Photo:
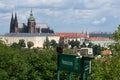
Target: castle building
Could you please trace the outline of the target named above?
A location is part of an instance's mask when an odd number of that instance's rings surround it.
[[[32,11],[31,9],[30,15],[28,19],[28,20],[27,24],[23,23],[18,23],[17,15],[15,12],[15,17],[13,17],[13,12],[12,14],[10,24],[10,33],[54,33],[54,31],[50,29],[48,25],[46,24],[36,23],[36,21],[33,15]]]

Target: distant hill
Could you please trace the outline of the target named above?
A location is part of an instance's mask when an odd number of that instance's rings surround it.
[[[88,36],[93,37],[108,37],[112,36],[112,32],[107,33],[109,32],[92,32],[88,34],[90,35]]]

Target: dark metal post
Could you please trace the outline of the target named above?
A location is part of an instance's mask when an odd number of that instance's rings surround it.
[[[69,80],[72,80],[72,72],[69,72]]]
[[[57,73],[57,80],[60,80],[60,70],[58,70]]]
[[[82,74],[81,73],[82,80],[86,80],[86,74],[84,70]]]
[[[84,61],[85,63],[85,58],[83,56],[82,58],[81,61],[82,59],[81,64],[82,62],[81,70],[82,74],[81,72],[81,78],[82,80],[86,80],[86,74],[84,68],[85,70],[85,65]]]

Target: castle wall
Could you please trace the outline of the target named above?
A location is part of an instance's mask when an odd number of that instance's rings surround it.
[[[18,40],[24,39],[26,44],[27,44],[27,42],[31,41],[32,43],[33,41],[34,45],[33,47],[39,47],[43,48],[43,44],[46,39],[46,36],[22,36],[24,37],[18,36],[20,37],[16,36],[5,36],[4,39],[5,39],[7,44],[11,45],[11,44],[16,42],[17,43],[20,41]],[[48,38],[51,42],[52,39],[56,41],[58,43],[59,42],[59,38],[61,37],[57,36],[48,36]],[[28,45],[26,45],[26,46],[27,46]]]

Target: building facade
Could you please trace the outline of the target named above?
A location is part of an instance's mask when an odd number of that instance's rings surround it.
[[[31,9],[30,15],[28,19],[27,24],[25,23],[18,23],[17,15],[15,12],[15,17],[13,16],[13,12],[12,14],[10,24],[10,33],[54,33],[54,31],[50,29],[48,25],[46,24],[44,24],[36,23],[36,21],[33,15],[32,11]]]
[[[66,44],[68,44],[68,42],[73,40],[76,41],[74,40],[80,41],[80,45],[84,43],[82,42],[84,42],[88,39],[86,38],[89,38],[89,34],[85,33],[72,33],[68,32],[70,33],[66,32],[57,32],[59,33],[54,33],[54,35],[59,36],[63,38],[63,42]]]
[[[99,46],[108,48],[108,46],[114,43],[115,43],[115,41],[110,39],[111,38],[101,37],[90,37],[88,40],[89,42],[94,44],[95,45],[101,45]]]
[[[20,39],[21,40],[24,40],[27,48],[27,42],[29,42],[30,41],[34,43],[34,46],[32,47],[38,48],[36,47],[40,48],[43,48],[43,45],[46,39],[47,36],[49,40],[49,41],[54,40],[57,42],[55,43],[59,43],[59,39],[60,37],[59,36],[55,36],[51,34],[48,34],[44,33],[46,34],[36,33],[33,34],[29,33],[13,33],[9,34],[10,33],[6,34],[3,36],[1,36],[1,39],[4,39],[5,43],[9,45],[10,45],[14,43],[18,43]]]

